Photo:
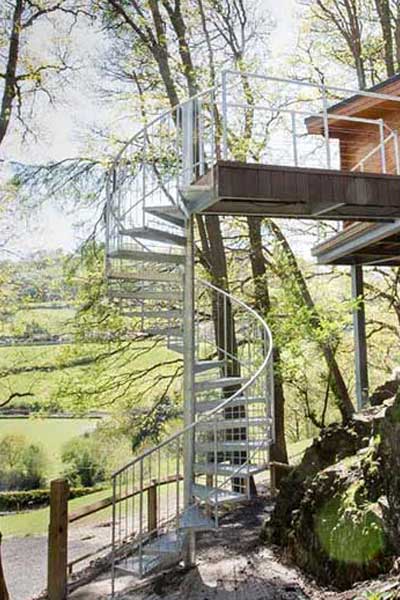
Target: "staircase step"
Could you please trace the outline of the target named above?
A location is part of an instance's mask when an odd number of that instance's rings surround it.
[[[270,440],[264,440],[263,442],[257,441],[248,441],[244,440],[232,441],[218,441],[217,447],[217,451],[220,452],[241,451],[239,450],[245,451],[247,448],[251,451],[258,450],[267,450],[272,443],[272,439]],[[212,441],[208,442],[195,442],[195,450],[197,454],[215,452],[214,443],[215,442]]]
[[[168,342],[168,349],[175,352],[182,354],[184,354],[184,348],[183,344],[170,342],[169,344]]]
[[[171,223],[179,227],[184,227],[185,221],[184,215],[180,209],[174,206],[155,206],[151,207],[145,208],[145,212],[167,222]]]
[[[222,360],[203,360],[205,361],[200,361],[195,364],[195,372],[197,373],[201,373],[205,371],[219,368],[223,368],[226,364],[226,362]]]
[[[214,192],[213,186],[203,185],[198,185],[194,184],[180,190],[182,197],[188,202],[196,204],[201,203],[209,201],[213,198]]]
[[[170,300],[182,300],[182,291],[161,291],[145,290],[131,291],[133,292],[114,290],[109,290],[108,294],[111,298],[118,299],[147,300],[145,299],[154,300],[159,300],[163,301]]]
[[[202,431],[207,430],[213,431],[215,427],[219,431],[229,429],[241,428],[259,426],[265,426],[269,424],[270,420],[263,417],[249,417],[248,419],[244,418],[219,419],[214,422],[212,420],[208,421],[198,422],[197,428]]]
[[[116,259],[140,261],[146,262],[170,264],[176,264],[180,265],[185,263],[185,255],[153,252],[148,252],[136,250],[125,250],[121,249],[113,252],[109,253],[108,257],[112,259]]]
[[[170,564],[172,565],[180,561],[180,557],[173,555],[155,555],[142,553],[142,576],[148,575],[158,569],[163,568]],[[138,555],[135,555],[114,566],[120,571],[138,576],[140,575],[140,559]]]
[[[246,406],[250,404],[266,404],[266,397],[250,397],[242,397],[236,398],[227,404],[227,408],[239,406]],[[199,413],[203,413],[218,407],[223,401],[223,399],[216,399],[214,400],[208,400],[201,401],[199,400],[196,404],[196,411]]]
[[[182,318],[182,311],[178,310],[162,311],[163,310],[157,311],[145,310],[143,311],[129,311],[123,312],[124,316],[141,318],[158,319],[166,319],[168,320],[173,319]]]
[[[215,523],[213,519],[207,516],[204,512],[198,505],[194,504],[185,509],[181,515],[179,519],[179,529],[189,529],[199,531],[204,531],[216,528],[215,527]]]
[[[153,228],[147,227],[143,227],[141,228],[124,229],[120,231],[120,235],[125,235],[134,238],[150,240],[168,244],[176,245],[184,247],[186,246],[186,238],[177,234]]]
[[[146,544],[145,549],[146,554],[153,554],[157,555],[160,554],[179,555],[182,550],[183,545],[183,541],[182,536],[175,531],[171,531],[161,535],[155,539]]]
[[[171,337],[177,338],[182,337],[182,329],[179,327],[171,327],[169,328],[149,328],[145,330],[148,334],[156,336],[160,336]]]
[[[237,474],[239,476],[244,478],[253,476],[268,469],[268,464],[258,465],[249,465],[249,467],[243,465],[243,467],[238,474],[238,470],[240,465],[235,464],[217,463],[217,469],[214,463],[195,463],[193,468],[196,475],[200,475],[205,474],[212,475],[216,473],[219,475],[228,476]]]
[[[195,391],[200,392],[211,390],[236,386],[240,386],[249,380],[247,378],[239,377],[223,377],[225,378],[213,379],[195,382]]]
[[[136,273],[124,272],[114,272],[108,275],[108,279],[118,281],[147,281],[160,282],[175,283],[182,284],[183,280],[183,276],[176,273],[172,271],[159,272],[155,271],[147,272],[143,270]]]
[[[243,494],[224,489],[221,489],[199,484],[193,484],[193,494],[200,499],[207,502],[209,504],[214,505],[217,503],[229,503],[240,502],[247,499],[247,495]]]

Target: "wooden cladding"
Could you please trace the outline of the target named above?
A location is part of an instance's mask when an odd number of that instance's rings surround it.
[[[215,179],[217,194],[217,202],[204,211],[213,214],[238,214],[306,218],[374,220],[400,218],[400,177],[367,173],[353,173],[320,169],[310,169],[219,161],[215,168]]]

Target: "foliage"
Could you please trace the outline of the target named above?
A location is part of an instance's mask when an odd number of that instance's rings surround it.
[[[0,492],[0,511],[18,511],[40,507],[49,505],[50,499],[50,489],[35,489],[33,490]],[[70,488],[69,499],[79,498],[93,493],[99,491],[99,488],[85,487],[74,487]]]
[[[72,485],[91,487],[108,479],[112,471],[121,465],[129,456],[129,441],[122,435],[117,439],[110,435],[106,427],[100,427],[96,431],[76,437],[65,443],[62,449],[62,459],[64,466],[65,474]]]
[[[43,487],[45,480],[46,463],[47,459],[41,445],[29,443],[26,438],[20,435],[9,434],[3,437],[0,441],[0,490],[27,490]]]
[[[75,484],[89,487],[105,480],[106,476],[106,467],[103,454],[91,435],[87,434],[71,440],[65,444],[62,453],[62,460],[67,469],[66,474],[70,482]]]

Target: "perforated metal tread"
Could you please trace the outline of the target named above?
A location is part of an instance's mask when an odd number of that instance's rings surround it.
[[[146,554],[154,555],[163,554],[171,555],[171,559],[175,555],[179,555],[182,550],[183,544],[183,539],[179,532],[175,531],[170,531],[163,534],[152,540],[145,546],[145,550]]]
[[[193,484],[193,494],[200,499],[207,502],[209,504],[213,505],[217,503],[229,503],[240,502],[247,499],[247,495],[227,490],[210,487],[205,485],[197,484]]]
[[[270,440],[261,442],[242,440],[235,441],[218,441],[217,448],[219,452],[225,451],[226,452],[230,452],[240,450],[244,451],[248,449],[251,451],[258,450],[262,451],[268,449],[272,442]],[[204,453],[211,453],[215,451],[214,442],[195,442],[195,449],[197,454]]]
[[[207,474],[211,475],[215,474],[228,476],[233,475],[244,478],[253,476],[266,470],[267,466],[266,464],[260,465],[253,465],[245,466],[238,472],[240,465],[221,463],[217,463],[217,467],[214,463],[194,463],[194,472],[199,475],[202,474]]]
[[[195,363],[195,372],[197,373],[201,373],[205,371],[219,368],[223,368],[226,364],[226,362],[222,360],[203,360],[205,361],[200,361]]]
[[[231,387],[238,386],[244,384],[247,380],[246,378],[238,377],[223,377],[225,378],[212,379],[201,381],[196,382],[195,387],[196,392],[201,392],[215,389]],[[220,403],[222,402],[220,399]]]
[[[153,228],[148,227],[140,228],[125,229],[121,230],[120,234],[134,238],[150,240],[184,247],[186,244],[186,238],[177,234]]]
[[[206,515],[198,505],[194,504],[184,510],[179,519],[179,523],[178,525],[179,529],[190,529],[198,531],[204,531],[216,528],[214,519]]]
[[[184,227],[185,219],[184,215],[180,209],[176,207],[172,206],[155,206],[145,208],[145,213],[152,215],[157,218],[162,220],[173,224],[179,227]]]
[[[141,270],[137,272],[128,272],[126,273],[115,271],[108,275],[108,279],[116,281],[145,281],[160,282],[175,283],[182,284],[183,278],[183,274],[178,274],[177,271],[170,271],[158,272],[154,270],[150,271]]]
[[[130,260],[142,262],[151,262],[183,265],[185,262],[185,257],[184,255],[155,252],[149,252],[125,249],[121,249],[109,253],[108,257],[112,259]]]
[[[265,397],[257,397],[246,396],[237,398],[229,402],[229,408],[234,407],[242,406],[246,406],[252,404],[265,404]],[[199,400],[196,405],[196,410],[199,414],[213,409],[218,407],[221,403],[221,399],[217,399],[213,400]]]

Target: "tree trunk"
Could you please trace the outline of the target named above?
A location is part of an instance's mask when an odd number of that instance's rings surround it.
[[[270,310],[270,299],[268,286],[266,265],[262,247],[262,238],[261,229],[262,219],[259,217],[247,217],[250,245],[250,258],[255,289],[255,293],[256,307],[261,315],[267,315]],[[274,405],[275,427],[275,443],[271,448],[271,460],[287,464],[288,460],[285,436],[285,412],[284,414],[285,400],[281,373],[280,350],[274,343],[273,359],[274,363]]]
[[[17,88],[16,75],[18,59],[22,12],[23,12],[23,0],[16,0],[12,23],[12,28],[10,38],[8,57],[5,75],[4,88],[0,111],[0,145],[6,134],[10,122],[13,102],[17,93]]]
[[[382,31],[384,46],[384,59],[388,78],[389,77],[393,76],[395,72],[393,46],[393,39],[391,23],[391,14],[389,0],[375,0],[375,5],[377,10]]]
[[[5,580],[2,566],[1,549],[2,534],[0,532],[0,600],[10,600]]]
[[[277,224],[273,220],[268,220],[269,227],[275,236],[288,261],[290,269],[290,275],[294,277],[303,301],[306,307],[310,310],[312,317],[312,324],[316,329],[320,326],[321,320],[310,293],[307,284],[299,267],[296,259],[283,233]],[[354,413],[354,407],[351,401],[346,385],[339,367],[336,360],[334,350],[329,343],[318,342],[328,367],[332,375],[332,389],[337,400],[337,404],[342,416],[342,419],[344,423],[350,419]]]

